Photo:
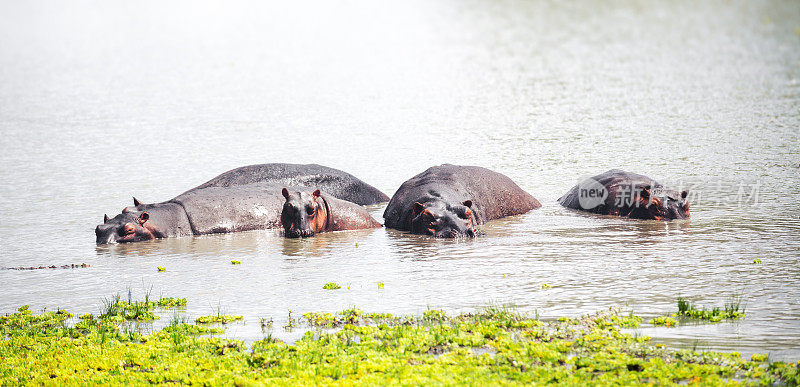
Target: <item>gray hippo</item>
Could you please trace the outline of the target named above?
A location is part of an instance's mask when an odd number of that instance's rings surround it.
[[[311,232],[294,227],[290,229],[289,236],[310,236],[319,232],[364,228],[381,227],[364,208],[347,200],[356,200],[361,203],[370,204],[386,201],[388,197],[373,187],[344,172],[317,165],[277,164],[264,164],[238,168],[225,173],[166,202],[143,204],[134,198],[134,206],[124,208],[122,213],[112,218],[104,215],[104,222],[95,229],[97,244],[132,242],[161,238],[279,228],[287,199],[283,194],[284,190],[317,198],[322,197],[325,204],[320,215],[326,219],[326,227],[316,228]],[[320,195],[312,195],[310,190],[321,190]],[[300,184],[287,187],[287,183]]]
[[[435,237],[450,238],[465,236],[473,237],[477,235],[476,227],[488,221],[513,215],[522,214],[541,207],[540,202],[523,190],[508,177],[485,168],[474,166],[461,166],[445,164],[432,167],[403,183],[391,199],[383,215],[386,227]]]
[[[575,186],[558,200],[561,205],[568,208],[599,214],[611,215],[636,219],[663,220],[682,219],[690,217],[689,209],[688,192],[667,189],[661,184],[646,176],[627,172],[617,169],[613,169],[587,179]]]
[[[285,186],[308,187],[316,187],[337,198],[355,203],[359,205],[367,205],[376,204],[389,201],[389,197],[374,187],[343,171],[315,164],[298,164],[272,163],[246,166],[230,170],[187,192],[212,187],[228,187],[266,182]]]

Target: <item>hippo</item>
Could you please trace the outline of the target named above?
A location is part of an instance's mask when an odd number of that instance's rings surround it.
[[[374,187],[343,171],[315,164],[302,165],[298,164],[272,163],[245,166],[228,171],[187,192],[213,187],[227,187],[266,182],[287,186],[310,187],[317,187],[336,198],[352,202],[359,205],[371,205],[389,201],[389,197]]]
[[[521,188],[506,176],[482,167],[444,164],[432,167],[404,182],[391,199],[383,215],[386,227],[439,238],[474,237],[478,234],[477,226],[492,220],[514,215],[522,214],[541,207],[540,202]]]
[[[321,232],[378,228],[382,226],[368,214],[364,208],[354,203],[339,199],[321,192],[318,188],[312,193],[296,190],[290,193],[289,189],[284,187],[281,194],[285,199],[280,217],[285,236],[290,238],[309,237]]]
[[[628,172],[618,169],[612,169],[601,174],[587,179],[575,186],[558,200],[561,205],[567,208],[599,214],[619,216],[633,219],[656,220],[669,220],[690,218],[688,197],[688,192],[667,189],[661,184],[646,176]]]
[[[370,205],[389,198],[373,187],[344,172],[316,165],[276,164],[264,164],[238,168],[225,173],[168,201],[144,205],[134,197],[134,206],[124,208],[120,214],[112,218],[105,215],[103,223],[95,228],[97,244],[132,242],[162,238],[280,228],[281,216],[286,200],[282,193],[283,188],[298,193],[320,188],[324,194],[323,200],[328,206],[325,217],[330,219],[326,227],[315,229],[313,233],[304,232],[306,236],[321,232],[380,226],[364,208],[346,199],[353,199]],[[286,186],[286,182],[302,183],[313,185]],[[252,172],[253,176],[247,177],[246,172]]]

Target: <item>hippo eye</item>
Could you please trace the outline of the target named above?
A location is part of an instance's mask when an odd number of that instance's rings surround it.
[[[306,211],[308,215],[312,215],[314,213],[315,209],[313,207],[309,206],[307,206],[306,209]]]
[[[464,208],[464,211],[458,213],[458,216],[463,219],[469,219],[471,212],[468,208]]]

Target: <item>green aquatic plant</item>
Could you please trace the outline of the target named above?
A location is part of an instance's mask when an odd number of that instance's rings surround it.
[[[423,320],[428,321],[444,321],[446,317],[446,313],[444,311],[433,309],[429,309],[424,312],[423,312],[422,316]]]
[[[157,271],[160,272],[165,272],[166,270],[166,268],[162,266],[157,266]]]
[[[751,360],[757,362],[765,362],[768,360],[769,356],[769,354],[761,354],[755,353],[751,355]]]
[[[293,345],[280,341],[270,335],[248,347],[241,341],[203,335],[209,328],[190,324],[176,316],[166,328],[144,335],[134,329],[124,328],[117,333],[94,324],[81,331],[62,325],[66,312],[46,312],[36,315],[25,309],[0,318],[0,358],[0,385],[122,384],[273,385],[380,385],[401,383],[419,385],[524,385],[547,384],[576,385],[698,384],[707,385],[767,384],[796,385],[800,382],[799,363],[769,362],[764,355],[743,359],[740,354],[671,350],[659,344],[653,345],[648,337],[625,334],[619,325],[634,316],[622,316],[612,311],[545,323],[535,320],[525,321],[521,314],[513,313],[516,327],[508,327],[509,310],[480,311],[427,322],[420,316],[406,316],[389,323],[371,324],[364,316],[372,315],[351,309],[333,316],[359,315],[363,317],[357,324],[344,324],[336,331],[309,331]]]
[[[157,306],[164,308],[182,307],[187,305],[187,298],[182,298],[162,297],[156,302]]]
[[[628,316],[612,315],[610,319],[612,323],[617,325],[623,328],[635,328],[639,326],[642,321],[641,317],[634,315],[632,310]]]
[[[761,264],[762,262],[762,260],[760,259],[754,259],[753,262],[753,264]]]
[[[379,282],[378,285],[378,289],[384,289],[385,286],[383,282]]]
[[[121,322],[125,320],[150,321],[161,318],[153,312],[157,308],[167,308],[182,307],[186,305],[187,301],[185,298],[161,297],[156,301],[150,301],[150,290],[146,293],[143,301],[137,301],[133,299],[132,291],[128,289],[127,301],[122,301],[120,295],[116,294],[112,297],[103,299],[103,308],[98,318],[106,321],[117,322]]]
[[[264,332],[267,330],[271,330],[274,322],[272,318],[268,318],[270,319],[268,320],[265,318],[260,318],[260,324],[262,332]]]
[[[724,307],[724,311],[726,316],[735,316],[733,317],[727,317],[730,318],[737,318],[745,316],[745,308],[742,304],[742,295],[733,295],[729,300],[725,302]]]
[[[288,310],[287,322],[285,326],[284,324],[284,330],[288,331],[292,331],[293,329],[299,325],[299,323],[298,319],[293,318],[292,315],[292,310]]]
[[[692,305],[689,301],[682,297],[678,297],[677,302],[678,309],[678,313],[679,315],[683,315],[684,314],[690,310],[694,309]]]
[[[237,321],[243,320],[243,316],[239,315],[228,315],[218,314],[216,315],[202,316],[195,319],[195,322],[201,324],[209,324],[213,323],[228,324]]]
[[[338,284],[334,282],[327,282],[323,287],[323,289],[330,290],[341,289],[341,286]]]
[[[552,286],[546,283],[543,283],[541,286],[542,289],[546,290],[551,288]]]
[[[341,320],[334,315],[330,313],[322,313],[308,312],[303,314],[303,316],[306,320],[310,326],[332,328],[341,324],[342,324]]]
[[[242,263],[238,260],[231,260],[231,264],[234,265],[238,265]]]
[[[710,310],[703,308],[698,310],[696,306],[680,296],[677,301],[678,311],[674,316],[686,317],[706,320],[710,322],[719,322],[725,319],[738,319],[745,316],[744,309],[741,296],[735,295],[725,303],[724,308],[714,307]]]
[[[676,326],[677,326],[678,321],[673,318],[666,316],[660,316],[649,320],[649,323],[655,326],[675,327]]]
[[[128,301],[121,301],[119,294],[114,295],[111,299],[103,299],[104,309],[99,318],[112,321],[132,320],[143,321],[151,321],[161,318],[152,312],[156,305],[154,301],[149,301],[149,293],[146,294],[145,301],[133,301],[130,289],[128,292]]]
[[[738,354],[671,350],[659,344],[653,345],[647,336],[633,336],[622,332],[620,325],[636,316],[623,316],[612,311],[569,319],[564,322],[516,321],[519,327],[507,327],[508,310],[498,309],[454,316],[426,323],[423,316],[406,316],[393,323],[372,325],[364,318],[357,324],[345,324],[335,331],[308,332],[294,344],[285,343],[269,335],[248,347],[242,341],[203,336],[210,328],[189,324],[176,316],[165,329],[146,335],[128,328],[116,333],[93,326],[84,331],[69,331],[58,323],[62,317],[56,311],[35,315],[26,310],[0,318],[0,328],[6,338],[0,341],[0,385],[35,384],[138,384],[173,383],[215,385],[219,384],[368,385],[394,384],[401,380],[409,384],[520,385],[541,384],[587,385],[674,384],[697,383],[706,385],[765,384],[797,385],[800,381],[797,363],[767,362],[767,356],[754,356],[747,361]],[[352,315],[358,309],[352,308],[330,316]],[[53,328],[42,332],[39,327],[42,322]],[[366,317],[372,313],[356,313]]]

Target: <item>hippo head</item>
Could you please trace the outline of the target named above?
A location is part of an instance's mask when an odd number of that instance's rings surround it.
[[[690,217],[689,209],[688,192],[684,191],[667,190],[660,187],[653,189],[648,185],[638,187],[638,193],[636,196],[636,205],[627,216],[631,218],[661,220],[685,219]]]
[[[311,194],[304,192],[298,192],[290,193],[287,188],[283,188],[282,194],[286,200],[283,206],[281,217],[281,222],[285,232],[285,236],[290,238],[307,237],[312,237],[317,233],[325,231],[328,221],[328,210],[327,205],[318,188]]]
[[[415,202],[413,205],[409,215],[410,231],[415,234],[430,235],[438,238],[475,237],[477,233],[475,228],[476,222],[475,217],[471,209],[472,205],[472,200],[467,200],[462,203],[457,205],[453,205],[441,200],[430,200],[423,203]]]
[[[96,243],[101,244],[134,242],[155,239],[157,233],[153,227],[152,222],[148,222],[150,216],[148,212],[136,210],[140,203],[134,198],[135,207],[127,207],[122,210],[122,213],[112,218],[104,214],[104,223],[97,226],[95,230],[96,236]]]

